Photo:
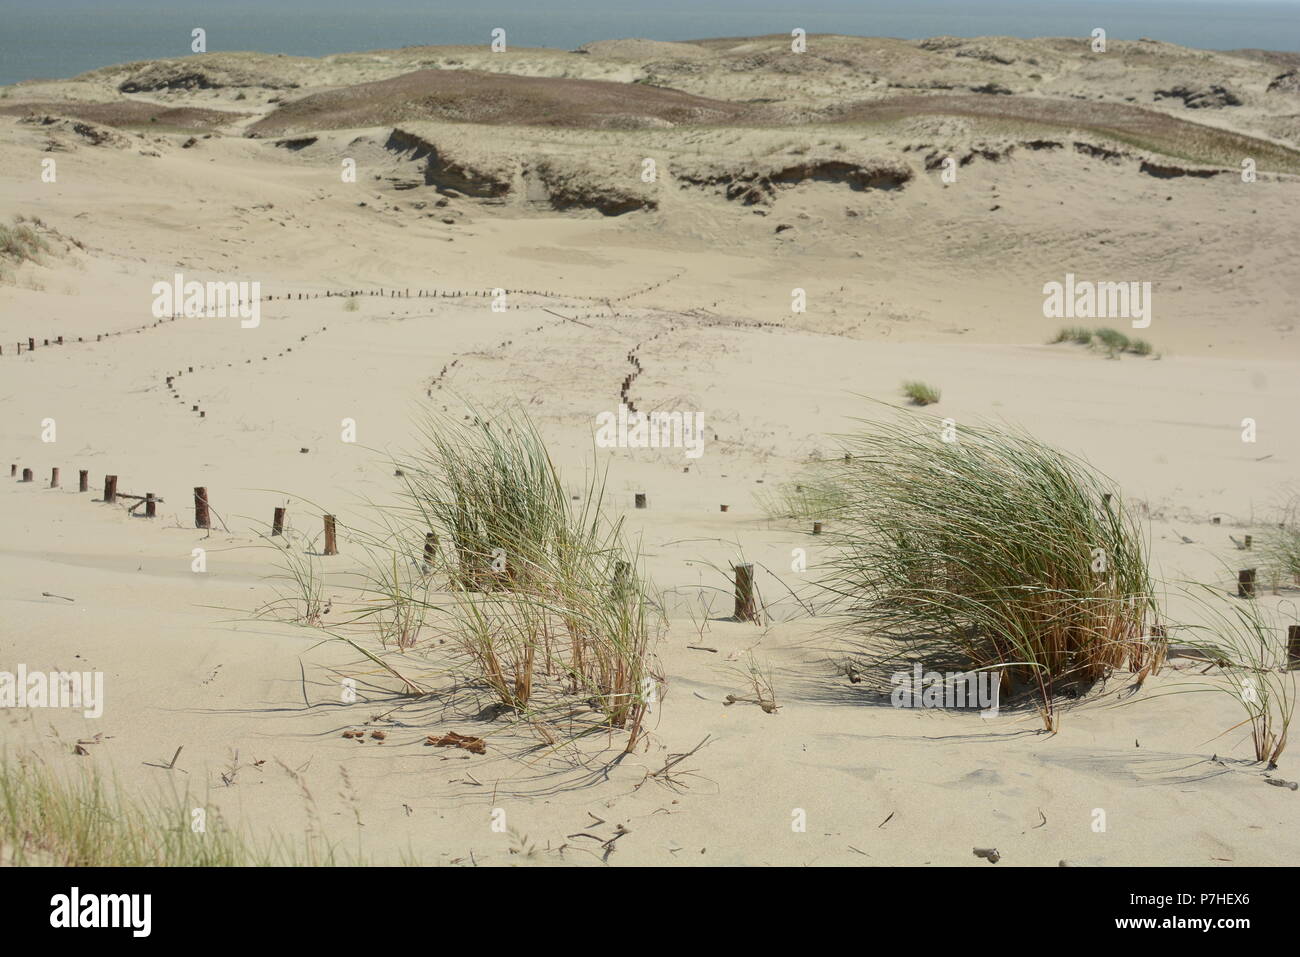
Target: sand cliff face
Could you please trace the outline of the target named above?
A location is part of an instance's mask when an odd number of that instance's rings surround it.
[[[1262,533],[1262,516],[1300,467],[1297,201],[1300,197],[1300,63],[1269,51],[1213,53],[1142,41],[1093,55],[1086,39],[935,38],[921,41],[815,36],[801,55],[782,37],[590,43],[577,51],[423,47],[311,59],[225,52],[121,67],[0,91],[0,209],[30,227],[0,250],[0,462],[64,470],[61,490],[16,483],[0,488],[0,617],[33,668],[81,660],[110,672],[107,736],[85,755],[141,787],[182,741],[186,767],[230,808],[287,833],[302,825],[297,784],[252,762],[304,767],[325,802],[345,762],[357,780],[373,850],[410,845],[424,860],[508,862],[518,857],[483,828],[485,794],[498,786],[518,827],[556,847],[600,818],[631,829],[610,862],[855,863],[971,863],[970,846],[999,847],[1006,863],[1291,863],[1299,848],[1288,792],[1238,772],[1241,744],[1215,737],[1242,717],[1219,701],[1179,694],[1118,708],[1079,705],[1051,740],[967,719],[875,707],[834,665],[821,624],[789,600],[766,629],[722,619],[702,567],[754,560],[765,597],[808,586],[826,558],[828,537],[766,519],[756,497],[834,452],[833,436],[915,376],[943,389],[936,416],[1012,423],[1083,457],[1117,480],[1146,519],[1161,575],[1230,584],[1246,555],[1228,537]],[[525,771],[500,755],[528,732],[470,708],[445,729],[491,739],[480,788],[406,732],[445,716],[403,712],[384,746],[339,738],[338,675],[367,674],[348,651],[310,649],[292,629],[251,628],[222,611],[260,604],[275,563],[252,546],[287,493],[294,529],[316,535],[324,507],[346,527],[367,520],[359,500],[391,501],[397,486],[378,449],[409,449],[417,402],[458,413],[460,400],[518,399],[537,420],[565,474],[585,475],[595,417],[620,406],[702,412],[707,440],[698,461],[671,450],[601,449],[611,499],[645,547],[648,574],[668,594],[680,594],[661,653],[671,693],[645,750],[596,785],[552,754]],[[1064,321],[1044,316],[1044,285],[1068,279],[1152,283],[1151,325],[1137,332],[1128,317],[1086,321],[1147,339],[1159,358],[1048,344]],[[151,285],[180,273],[197,280],[260,281],[265,300],[256,330],[226,319],[165,322],[151,315]],[[780,713],[723,704],[749,651],[774,662]],[[153,524],[73,492],[80,468],[164,501]],[[708,735],[692,786],[670,796],[643,776]],[[196,485],[230,526],[198,533],[187,512]],[[1124,841],[1097,836],[1088,815],[1102,806],[1126,829]],[[336,572],[345,576],[364,555],[344,533]],[[375,698],[345,710],[358,725],[394,703]],[[83,722],[56,715],[63,742],[89,737]],[[48,745],[44,721],[5,734]],[[791,835],[789,808],[810,810],[809,832]],[[209,549],[209,573],[191,573],[192,549]],[[1259,442],[1240,440],[1245,417],[1259,421]],[[57,420],[58,443],[42,442],[38,423]],[[788,574],[794,549],[805,550],[809,569]],[[342,419],[358,424],[357,443],[339,440]],[[738,802],[778,811],[737,816]]]

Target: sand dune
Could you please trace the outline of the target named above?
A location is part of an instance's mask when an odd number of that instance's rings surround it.
[[[184,785],[256,835],[321,830],[353,844],[359,807],[367,856],[390,862],[406,851],[427,863],[987,865],[971,847],[998,847],[1003,865],[1282,864],[1295,860],[1294,791],[1268,785],[1237,725],[1241,710],[1220,694],[1168,694],[1202,667],[1179,657],[1134,694],[1126,672],[1064,708],[1058,734],[1042,734],[1034,716],[899,710],[839,669],[853,644],[801,604],[833,547],[800,524],[767,518],[760,496],[836,450],[834,439],[916,377],[943,387],[936,418],[1012,423],[1095,464],[1145,517],[1160,580],[1198,579],[1229,591],[1249,557],[1231,539],[1266,533],[1300,463],[1296,242],[1300,95],[1277,80],[1295,67],[1284,55],[1117,42],[1101,57],[1075,39],[902,40],[811,36],[808,54],[791,55],[788,37],[591,43],[577,51],[420,47],[316,59],[232,53],[126,65],[0,91],[0,210],[32,220],[47,250],[0,256],[0,461],[35,474],[0,491],[0,604],[7,663],[105,672],[108,706],[98,720],[60,709],[4,711],[6,747],[36,749],[66,771],[93,763],[135,794]],[[594,456],[669,611],[657,656],[665,687],[641,747],[622,761],[619,733],[542,751],[526,724],[492,712],[481,688],[409,700],[352,648],[254,613],[274,596],[278,549],[265,537],[274,507],[287,505],[291,530],[318,546],[325,512],[358,529],[401,492],[390,457],[414,446],[420,405],[449,413],[513,398],[531,413],[575,494]],[[1044,318],[1044,285],[1067,278],[1153,283],[1150,327],[1097,320],[1150,342],[1151,357],[1048,343],[1068,321]],[[708,440],[698,461],[675,449],[592,449],[595,420],[628,396],[642,409],[702,411]],[[260,282],[260,324],[153,315],[154,282]],[[754,562],[769,615],[763,625],[730,621],[729,562]],[[343,609],[367,558],[359,537],[344,532],[324,590]],[[744,700],[750,654],[770,668],[779,709],[771,714]],[[98,502],[106,474],[127,494],[159,497],[156,519]],[[488,739],[486,755],[424,744],[449,731]],[[420,673],[438,671],[435,641],[395,658]],[[206,487],[216,519],[210,531],[193,528],[193,488]],[[1287,612],[1296,593],[1262,590],[1258,602]],[[505,807],[514,835],[489,828],[494,807]],[[341,679],[357,681],[359,701],[340,703]],[[341,737],[352,728],[384,729],[385,739]],[[1241,441],[1242,419],[1257,421],[1258,441]],[[794,548],[807,550],[808,569],[790,572]],[[791,831],[792,810],[807,811],[807,832]],[[1290,753],[1276,773],[1296,777]]]

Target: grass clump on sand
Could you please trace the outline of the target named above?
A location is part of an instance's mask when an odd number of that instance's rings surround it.
[[[936,403],[940,400],[941,393],[939,389],[921,381],[913,380],[902,383],[902,393],[913,405],[924,406]]]
[[[1078,345],[1088,345],[1092,343],[1093,331],[1084,327],[1066,327],[1059,330],[1052,342],[1054,344],[1064,342],[1069,342]]]
[[[548,713],[566,712],[575,695],[602,716],[604,725],[628,731],[627,750],[634,748],[656,679],[651,670],[651,645],[657,629],[655,607],[637,570],[637,557],[624,540],[620,521],[609,521],[602,511],[603,483],[591,478],[576,505],[566,492],[542,438],[522,411],[509,411],[487,419],[476,415],[468,422],[430,416],[423,430],[425,447],[400,467],[406,482],[408,539],[422,544],[431,530],[446,547],[439,560],[448,580],[449,600],[432,611],[428,624],[462,654],[474,679],[489,687],[501,704],[524,716],[548,739]],[[548,686],[546,695],[536,695],[539,684]]]
[[[15,216],[13,225],[0,224],[0,256],[16,264],[20,264],[26,261],[37,261],[40,255],[51,250],[50,244],[32,225],[28,225],[21,216]],[[42,225],[39,220],[32,220],[37,226]]]
[[[947,442],[938,421],[902,411],[893,420],[869,424],[847,440],[842,483],[852,502],[840,512],[829,586],[842,600],[846,618],[861,631],[908,644],[933,660],[1003,670],[1004,687],[1035,689],[1047,728],[1055,728],[1053,697],[1068,686],[1081,691],[1123,665],[1143,673],[1160,667],[1160,647],[1143,638],[1155,613],[1144,540],[1136,523],[1104,480],[1087,465],[1025,434],[967,426]]]
[[[1116,330],[1105,328],[1100,328],[1094,331],[1095,340],[1106,350],[1108,355],[1112,357],[1128,350],[1130,346],[1130,340],[1126,335]]]
[[[1105,350],[1108,358],[1116,358],[1125,353],[1145,357],[1152,354],[1154,348],[1146,341],[1139,338],[1132,338],[1117,330],[1106,328],[1090,329],[1078,326],[1061,328],[1049,344],[1055,344],[1064,342],[1092,347],[1099,346]]]

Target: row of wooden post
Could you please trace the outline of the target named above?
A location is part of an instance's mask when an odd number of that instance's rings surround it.
[[[758,621],[758,615],[753,583],[753,564],[734,565],[734,616],[737,621]],[[211,528],[210,509],[206,487],[194,487],[194,511],[196,528]],[[326,514],[323,518],[325,540],[323,554],[327,556],[337,555],[336,516]],[[1242,569],[1238,577],[1238,597],[1249,598],[1255,597],[1256,569]],[[433,566],[438,542],[435,532],[427,532],[424,544],[423,563],[426,568]],[[1300,626],[1293,625],[1288,628],[1288,651],[1292,661],[1300,660]],[[117,501],[117,475],[105,475],[103,501],[111,505]],[[271,535],[282,535],[286,514],[286,507],[275,507]],[[615,571],[615,590],[623,588],[630,570],[626,562],[618,562]],[[155,517],[156,499],[154,493],[146,493],[146,517]],[[79,492],[88,491],[88,470],[79,470]],[[59,488],[59,468],[53,468],[50,488]],[[636,508],[646,508],[646,493],[636,493]],[[32,482],[32,469],[23,468],[22,482]],[[813,523],[813,534],[821,534],[822,522]],[[18,466],[11,463],[11,477],[16,476]]]
[[[211,512],[206,487],[194,487],[194,512],[196,528],[207,529],[211,528]],[[324,519],[325,545],[323,555],[337,555],[336,524],[335,516],[327,514]],[[118,497],[118,475],[105,475],[102,501],[107,504],[116,504]],[[275,507],[271,535],[276,536],[283,534],[286,512],[286,507]],[[156,504],[158,500],[154,493],[150,492],[144,496],[146,518],[156,517]],[[89,490],[89,471],[82,468],[79,472],[78,491],[83,493]],[[60,469],[56,467],[51,470],[50,488],[60,488]],[[28,483],[33,482],[33,471],[29,468],[22,468],[21,482]],[[11,477],[18,477],[18,464],[11,464]],[[426,558],[430,551],[426,546]]]

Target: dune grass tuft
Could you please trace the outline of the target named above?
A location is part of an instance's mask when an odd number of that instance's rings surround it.
[[[844,463],[842,484],[852,501],[839,515],[829,587],[841,597],[843,614],[854,629],[976,668],[1002,667],[1006,685],[1035,689],[1048,727],[1054,727],[1053,696],[1069,685],[1082,690],[1126,663],[1136,670],[1160,666],[1145,633],[1155,611],[1143,536],[1108,483],[1087,465],[1023,433],[965,426],[951,443],[943,441],[938,421],[901,410],[894,419],[868,424],[845,441],[852,458]]]
[[[1117,330],[1106,328],[1089,329],[1085,327],[1061,327],[1049,344],[1068,343],[1092,347],[1099,347],[1105,350],[1108,358],[1116,358],[1125,353],[1145,357],[1153,354],[1153,348],[1148,342],[1139,338],[1132,338]]]
[[[1300,586],[1300,494],[1292,492],[1270,522],[1272,526],[1258,535],[1258,545],[1263,575],[1276,593],[1282,586]]]
[[[1059,330],[1052,343],[1068,342],[1079,345],[1088,345],[1092,342],[1093,331],[1084,327],[1065,327]]]
[[[939,389],[926,383],[916,380],[903,382],[902,393],[913,405],[924,406],[936,403],[940,400],[941,393]]]
[[[1113,356],[1128,350],[1130,346],[1130,340],[1126,335],[1116,330],[1105,328],[1097,328],[1094,333],[1096,341],[1107,351],[1108,355]]]
[[[540,682],[561,696],[577,696],[602,716],[608,726],[628,731],[627,749],[634,747],[656,678],[651,671],[651,644],[657,633],[657,612],[638,569],[638,556],[625,540],[620,521],[611,521],[603,512],[603,478],[591,477],[576,505],[566,492],[541,436],[522,410],[508,410],[490,418],[475,415],[468,422],[430,415],[424,428],[425,447],[399,466],[406,483],[407,540],[415,544],[433,530],[446,553],[439,560],[446,574],[449,599],[435,608],[416,598],[429,614],[426,623],[464,656],[475,679],[491,690],[502,704],[529,719],[546,736],[544,717],[535,708],[534,692]]]
[[[1223,734],[1245,725],[1249,727],[1255,759],[1275,767],[1286,748],[1289,729],[1295,710],[1295,671],[1289,669],[1286,641],[1287,623],[1279,614],[1255,601],[1241,601],[1207,585],[1197,584],[1188,587],[1185,592],[1199,610],[1199,623],[1180,625],[1187,643],[1218,668],[1223,681],[1208,687],[1227,694],[1240,705],[1245,714],[1244,720]]]
[[[215,811],[206,812],[203,830],[195,830],[193,810],[204,805],[202,801],[180,793],[147,800],[126,798],[90,766],[62,774],[35,755],[0,756],[0,865],[81,867],[323,865],[364,863],[312,831],[296,842],[279,839],[258,846],[230,827]]]
[[[797,481],[784,483],[757,491],[754,497],[766,517],[773,520],[796,519],[826,520],[833,518],[837,511],[849,501],[842,488],[829,473],[813,472]]]

